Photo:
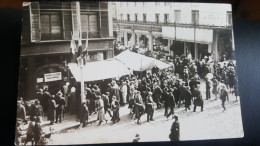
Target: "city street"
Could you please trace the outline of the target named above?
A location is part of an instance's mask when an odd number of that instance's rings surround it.
[[[120,108],[121,121],[113,126],[110,120],[106,125],[105,122],[100,126],[97,126],[98,123],[94,123],[82,129],[74,129],[66,131],[65,133],[53,134],[48,144],[82,144],[105,143],[127,142],[131,142],[135,137],[136,133],[140,134],[141,139],[140,142],[157,141],[169,141],[170,128],[174,120],[170,116],[168,120],[163,116],[164,112],[163,108],[155,111],[154,118],[155,121],[149,122],[151,123],[146,122],[146,114],[142,116],[140,125],[136,124],[136,120],[131,119],[129,114],[129,110],[126,106]],[[239,101],[236,101],[235,96],[229,93],[229,101],[226,103],[227,111],[223,112],[220,99],[214,101],[214,96],[213,94],[210,100],[205,100],[204,101],[204,112],[200,112],[200,107],[198,107],[196,112],[193,112],[193,105],[190,110],[186,112],[183,107],[179,109],[175,109],[176,113],[179,117],[180,125],[180,140],[190,140],[213,139],[244,137],[239,133],[243,133],[241,116],[240,103]],[[205,91],[202,90],[203,98],[205,99]],[[201,89],[205,89],[204,81]],[[110,119],[106,114],[107,118]]]

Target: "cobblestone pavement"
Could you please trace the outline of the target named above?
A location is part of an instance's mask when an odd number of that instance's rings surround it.
[[[132,142],[136,134],[136,133],[140,134],[141,142],[162,141],[169,141],[170,128],[174,120],[171,118],[167,119],[164,115],[164,108],[155,111],[154,116],[155,121],[149,122],[146,121],[146,114],[142,116],[140,125],[136,124],[136,120],[132,119],[129,113],[129,109],[125,106],[120,108],[120,113],[121,119],[119,123],[113,125],[111,121],[107,123],[103,123],[99,126],[97,126],[98,122],[90,124],[86,127],[81,129],[71,129],[66,131],[65,133],[53,134],[48,144],[81,144],[104,143]],[[243,137],[242,119],[241,118],[240,102],[235,100],[235,96],[230,93],[229,92],[230,100],[226,103],[227,111],[224,112],[220,100],[214,100],[215,98],[213,94],[210,100],[205,100],[204,101],[204,111],[202,112],[200,111],[200,107],[197,108],[197,112],[192,112],[193,106],[191,106],[191,110],[185,112],[184,107],[174,109],[175,113],[179,116],[180,126],[180,139],[183,140],[217,139],[224,138],[228,138]],[[205,89],[205,85],[202,81],[201,89]],[[203,98],[205,99],[205,92],[206,91],[202,90]],[[106,117],[109,121],[110,119],[107,113]]]

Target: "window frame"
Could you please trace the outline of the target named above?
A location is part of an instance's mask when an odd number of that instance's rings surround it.
[[[130,14],[127,14],[127,21],[130,21]]]
[[[145,22],[146,24],[147,20],[147,14],[145,13],[143,13],[143,22]]]
[[[161,14],[157,13],[155,15],[155,21],[157,24],[160,23],[160,15]]]
[[[191,13],[191,23],[197,25],[195,24],[199,24],[199,10],[192,10]]]
[[[169,23],[169,13],[165,13],[164,16],[164,23],[167,23],[165,24]]]
[[[174,22],[178,24],[179,23],[181,23],[181,10],[174,10]],[[176,15],[177,14],[179,15]]]

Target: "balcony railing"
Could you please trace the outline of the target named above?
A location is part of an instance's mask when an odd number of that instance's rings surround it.
[[[146,22],[142,21],[136,21],[120,20],[114,19],[113,21],[114,23],[114,27],[117,24],[125,24],[134,26],[139,25],[137,26],[142,25],[160,26],[158,27],[165,26],[179,27],[190,28],[195,28],[193,27],[204,29],[232,29],[232,25],[221,26],[215,25],[208,25],[200,24],[184,23],[178,23],[166,22],[168,23],[164,22],[158,22],[160,23],[147,21]]]

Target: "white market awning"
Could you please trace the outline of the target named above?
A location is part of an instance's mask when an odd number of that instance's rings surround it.
[[[131,50],[127,50],[123,52],[116,56],[115,55],[115,59],[119,60],[120,61],[132,70],[136,71],[140,71],[149,70],[156,66],[157,67],[160,69],[164,69],[169,67],[172,66],[156,59],[149,57],[136,53],[129,51]]]
[[[87,63],[83,68],[83,78],[84,82],[101,80],[106,79],[118,77],[120,77],[124,75],[128,75],[132,73],[131,72],[125,65],[118,61],[114,59],[109,59],[111,60],[106,60],[94,62]],[[68,65],[71,72],[77,82],[80,82],[81,80],[81,74],[80,67],[75,63],[69,63]]]

